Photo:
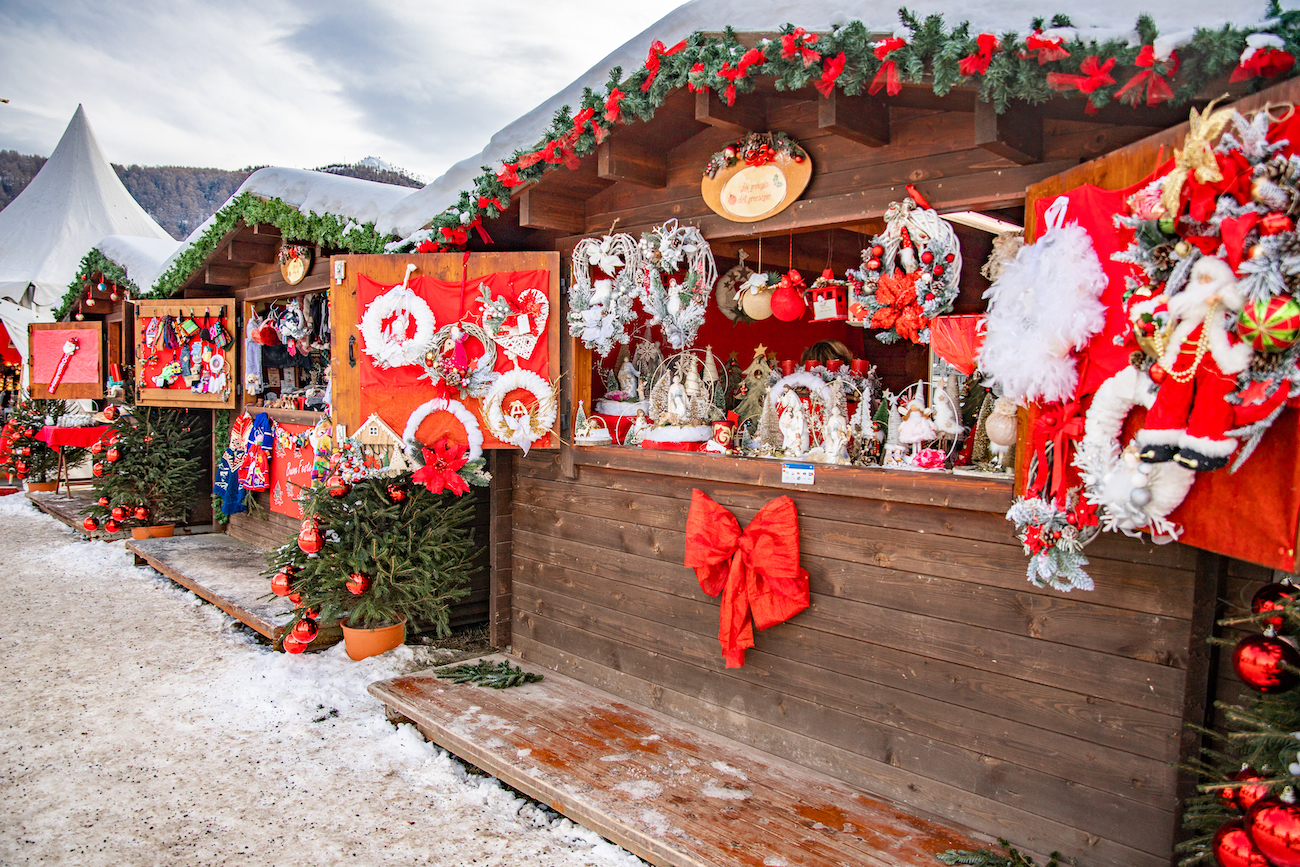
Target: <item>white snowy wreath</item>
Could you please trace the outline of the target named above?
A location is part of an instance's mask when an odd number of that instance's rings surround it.
[[[361,322],[360,329],[363,339],[363,351],[373,359],[376,367],[383,369],[412,365],[423,365],[426,353],[434,346],[435,318],[427,303],[406,286],[405,282],[374,299],[367,308]],[[408,316],[416,321],[416,331],[410,338],[405,337]],[[386,330],[381,325],[390,315],[396,318]]]
[[[1081,472],[1085,498],[1098,507],[1103,529],[1138,538],[1142,530],[1150,529],[1156,542],[1174,541],[1181,529],[1166,518],[1184,499],[1195,480],[1195,472],[1175,463],[1144,464],[1137,460],[1136,450],[1121,448],[1120,438],[1124,422],[1133,406],[1150,407],[1155,400],[1156,386],[1145,372],[1130,365],[1105,382],[1098,390],[1086,415],[1085,432],[1077,450],[1074,462]]]
[[[770,389],[768,399],[775,402],[785,390],[795,387],[804,387],[817,396],[824,406],[829,407],[833,401],[831,386],[818,374],[806,371],[798,371],[781,378]]]
[[[419,457],[415,447],[410,444],[416,441],[416,433],[424,419],[436,412],[445,411],[453,415],[464,426],[469,449],[468,461],[473,461],[482,456],[484,437],[476,417],[463,403],[453,399],[435,398],[417,407],[410,415],[403,433],[403,441],[406,445],[407,451],[413,459]]]
[[[558,412],[555,391],[551,384],[534,372],[518,367],[502,374],[489,391],[482,403],[487,430],[498,440],[517,445],[526,455],[532,443],[546,436],[555,424]],[[505,396],[517,389],[526,390],[537,398],[537,408],[516,416],[506,411],[502,406]]]
[[[606,235],[603,239],[585,238],[576,244],[572,257],[572,285],[570,290],[568,322],[571,335],[602,356],[608,355],[616,344],[627,344],[630,340],[629,325],[635,318],[633,304],[640,290],[637,281],[638,270],[638,242],[626,233]],[[593,283],[591,272],[593,266],[608,276]]]
[[[642,290],[641,298],[643,306],[650,316],[649,325],[662,324],[664,336],[671,347],[678,350],[693,344],[705,317],[707,302],[718,279],[717,268],[709,245],[698,228],[691,226],[680,226],[675,218],[643,236],[638,248],[637,267]],[[683,270],[687,271],[686,282],[680,284],[671,276]],[[669,282],[666,287],[662,279],[669,275]]]

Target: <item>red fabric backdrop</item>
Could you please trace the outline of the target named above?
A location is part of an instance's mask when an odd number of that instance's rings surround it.
[[[32,375],[34,383],[48,385],[62,356],[62,347],[69,337],[78,337],[79,349],[74,353],[62,378],[61,383],[98,383],[100,378],[100,354],[95,332],[87,329],[69,329],[31,331],[32,349]]]
[[[299,435],[311,430],[310,426],[287,424],[276,425],[286,436],[278,434],[270,462],[270,490],[271,510],[299,520],[303,517],[301,506],[295,499],[312,484],[310,478],[314,459],[314,451],[309,442],[300,448],[293,447],[293,443]]]

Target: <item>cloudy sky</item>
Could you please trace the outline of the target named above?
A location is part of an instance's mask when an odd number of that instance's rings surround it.
[[[3,0],[0,4],[0,99],[0,148],[48,156],[79,103],[83,104],[102,147],[114,163],[203,166],[230,169],[266,164],[308,168],[375,155],[430,180],[454,162],[478,152],[494,132],[562,88],[614,49],[658,20],[683,0],[525,2],[521,0],[232,0]]]

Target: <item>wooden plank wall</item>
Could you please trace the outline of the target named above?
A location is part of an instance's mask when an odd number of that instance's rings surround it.
[[[644,460],[642,471],[593,466],[592,450],[576,450],[576,477],[566,480],[553,453],[516,457],[513,511],[513,648],[520,656],[754,746],[828,773],[870,792],[1040,853],[1057,849],[1093,867],[1154,867],[1169,864],[1175,823],[1181,733],[1187,706],[1205,700],[1206,660],[1188,659],[1196,630],[1199,552],[1176,545],[1158,547],[1107,536],[1088,549],[1097,592],[1066,594],[1033,588],[1025,579],[1026,560],[1003,515],[1011,493],[948,502],[943,479],[882,471],[877,484],[851,496],[760,485],[759,462],[714,460]],[[779,492],[792,494],[799,508],[803,564],[810,572],[813,606],[788,623],[760,633],[743,669],[724,670],[717,640],[718,602],[703,595],[692,571],[683,567],[685,524],[693,485],[733,511],[742,524]]]

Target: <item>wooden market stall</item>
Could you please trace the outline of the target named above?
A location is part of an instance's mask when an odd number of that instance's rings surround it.
[[[1090,865],[1169,865],[1184,801],[1193,783],[1178,767],[1198,753],[1201,738],[1187,726],[1211,721],[1213,700],[1238,690],[1207,641],[1223,598],[1245,599],[1284,562],[1294,562],[1294,544],[1263,566],[1182,544],[1155,545],[1106,534],[1086,550],[1098,591],[1066,594],[1026,582],[1026,557],[1006,514],[1019,488],[1009,475],[928,473],[819,463],[804,476],[775,460],[601,445],[573,446],[568,427],[562,448],[495,462],[494,520],[510,528],[494,538],[494,594],[513,612],[509,622],[493,620],[494,642],[529,663],[835,779],[915,811],[1042,854],[1055,848]],[[998,114],[968,86],[937,97],[927,81],[888,97],[777,91],[763,81],[727,106],[714,92],[673,91],[651,119],[614,128],[593,152],[521,186],[489,229],[500,248],[558,252],[566,265],[582,242],[619,230],[636,238],[672,219],[700,230],[722,273],[747,256],[750,267],[809,273],[858,267],[910,183],[940,214],[980,214],[1034,230],[1035,200],[1091,183],[1112,191],[1132,187],[1164,163],[1187,134],[1187,105],[1085,110],[1084,102],[1055,100]],[[724,668],[718,645],[719,609],[684,563],[689,512],[698,489],[747,524],[777,496],[789,495],[797,508],[801,564],[810,573],[811,605],[788,622],[759,633],[741,668]],[[814,168],[799,199],[763,220],[738,221],[715,211],[701,194],[701,170],[712,158],[751,131],[780,131],[804,149]],[[710,306],[694,345],[745,364],[761,343],[778,364],[819,339],[837,339],[874,364],[881,384],[896,394],[933,371],[930,352],[905,340],[887,346],[842,321],[732,324]],[[570,418],[600,401],[617,366],[572,337],[560,343]],[[964,262],[954,314],[982,312],[991,234],[961,225],[955,230]],[[1236,103],[1246,113],[1300,99],[1300,87],[1285,83]],[[405,680],[376,694],[409,713],[420,687]],[[462,734],[447,736],[475,756],[476,740]],[[437,718],[437,699],[425,691],[427,722]]]

